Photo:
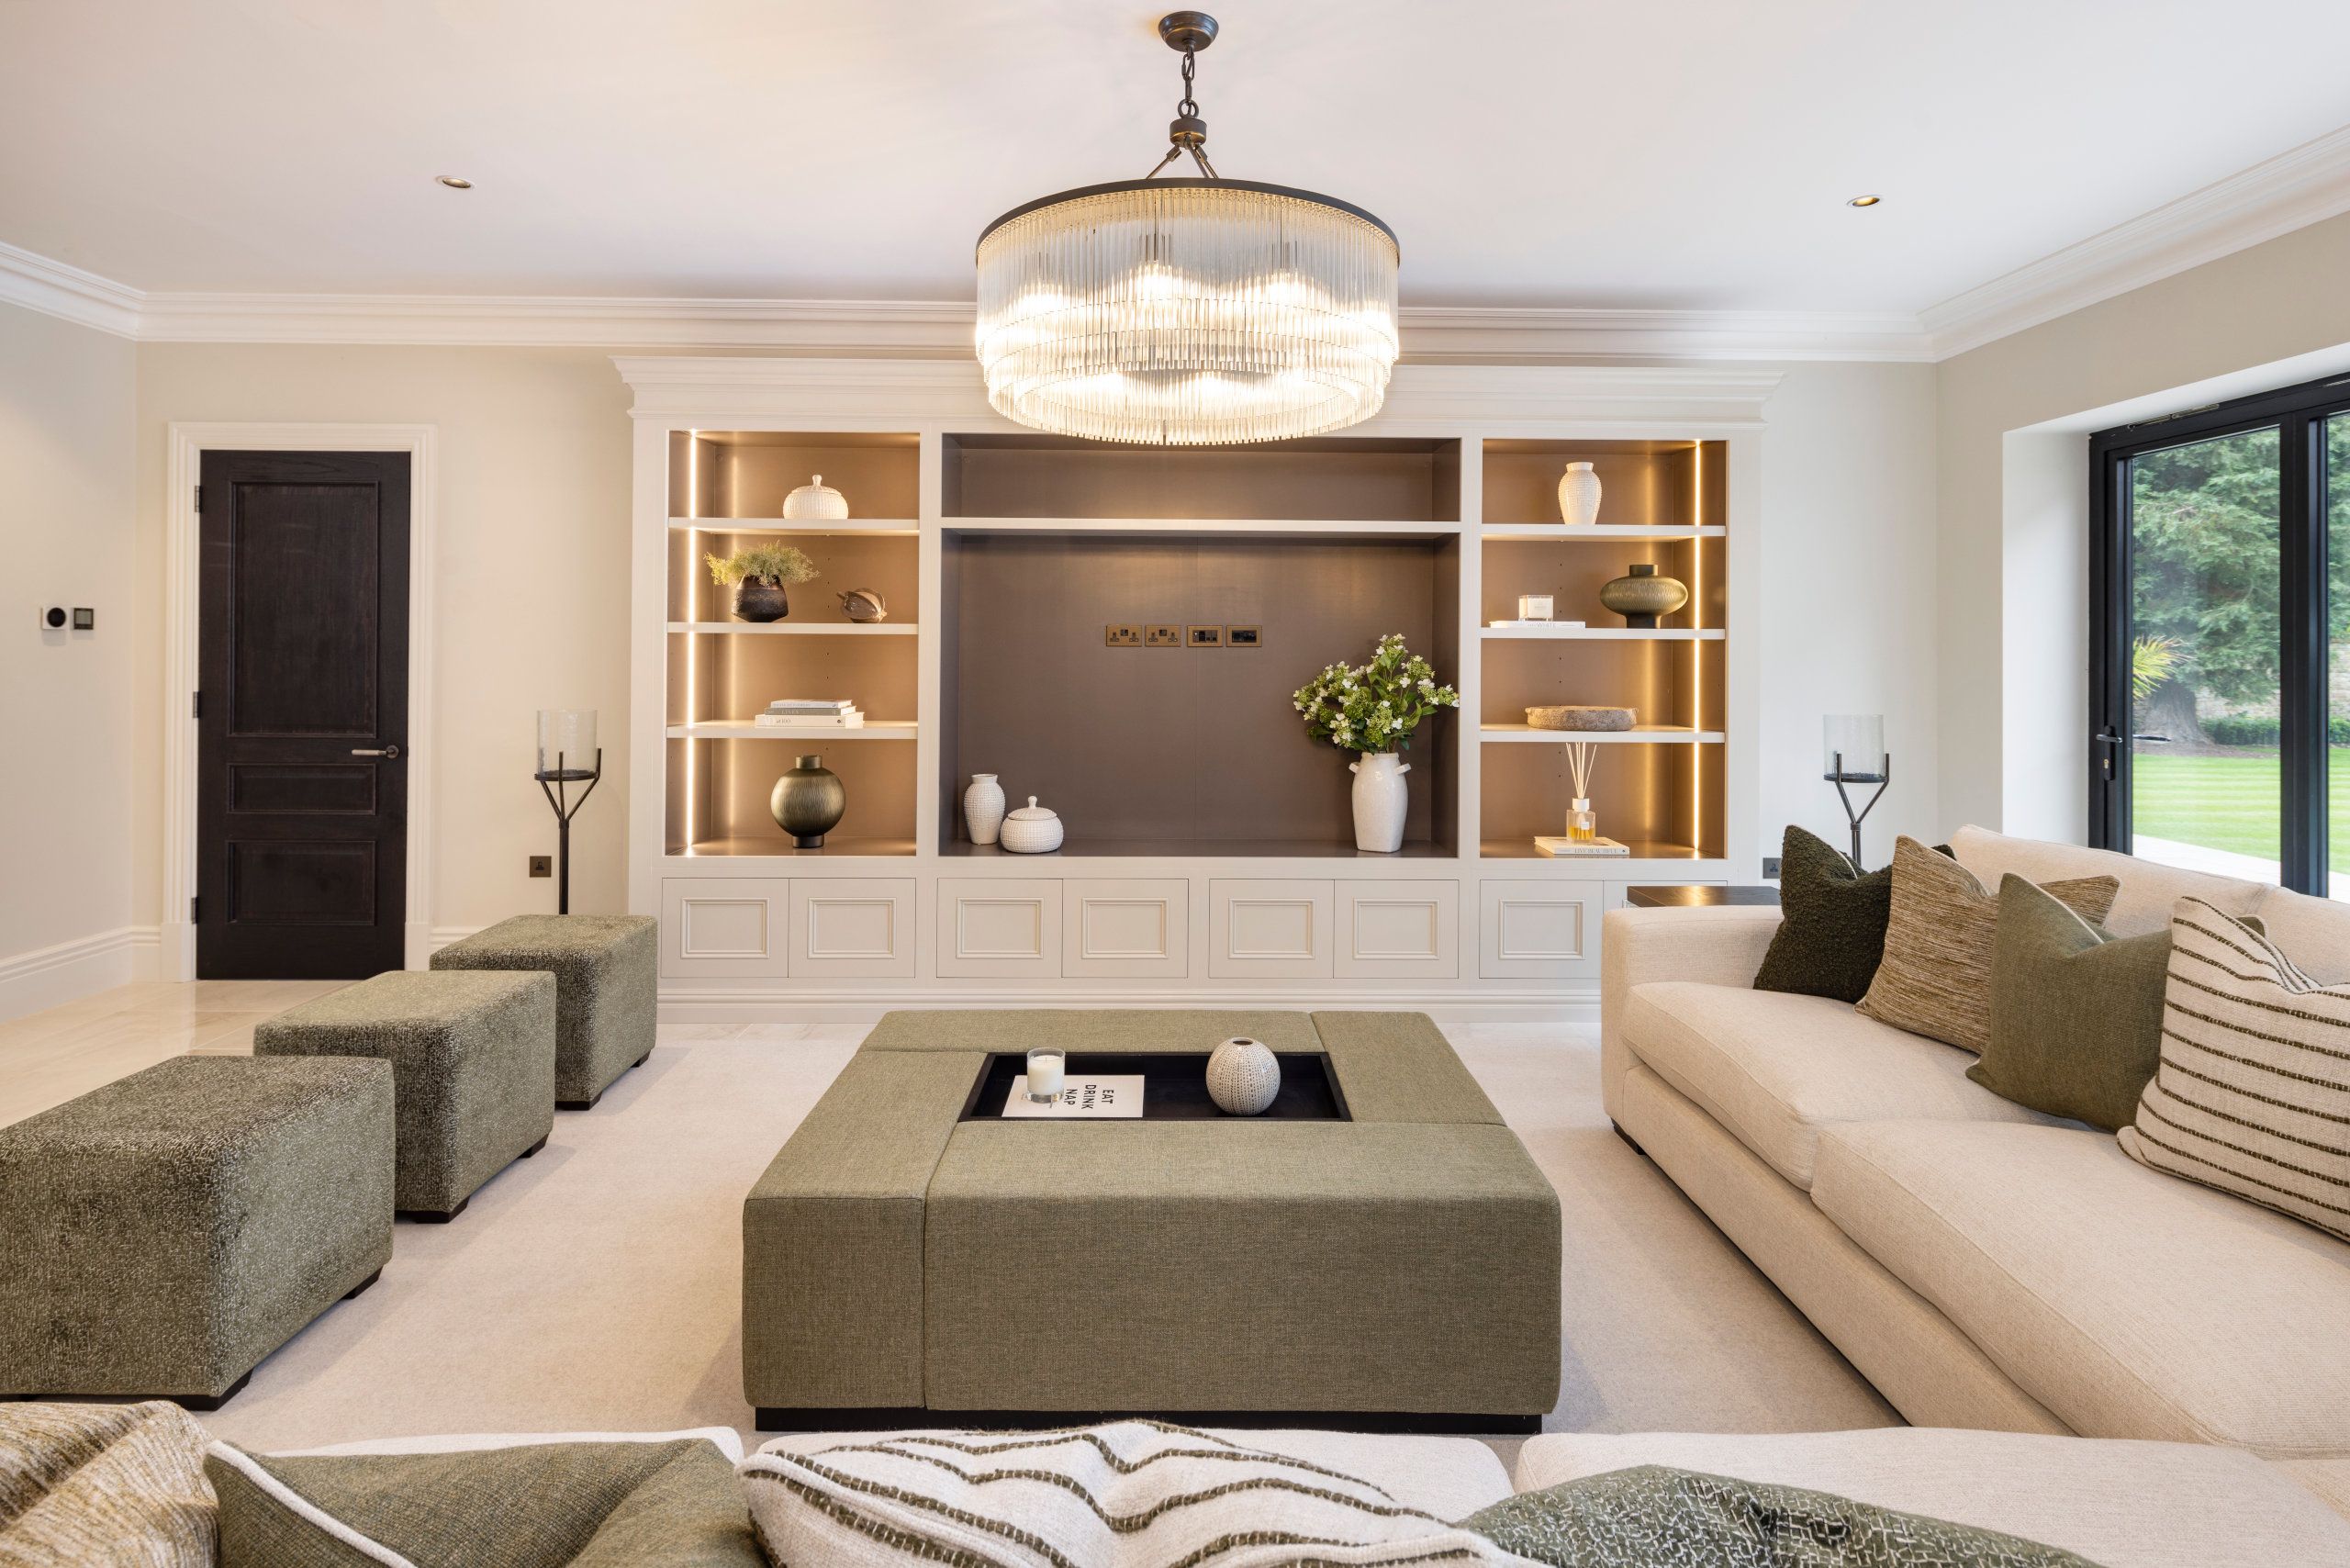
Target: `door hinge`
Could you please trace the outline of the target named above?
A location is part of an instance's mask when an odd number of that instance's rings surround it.
[[[198,924],[200,917],[200,897],[191,895],[189,902],[189,924]]]

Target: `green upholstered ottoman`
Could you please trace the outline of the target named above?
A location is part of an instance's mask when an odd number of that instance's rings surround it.
[[[651,916],[526,915],[508,919],[437,951],[430,962],[434,970],[534,970],[553,973],[557,980],[556,1099],[558,1109],[590,1109],[610,1083],[648,1056],[655,1041],[657,997],[657,922]]]
[[[442,1223],[456,1217],[476,1190],[513,1160],[537,1153],[552,1129],[554,1104],[556,980],[545,972],[389,971],[302,1004],[255,1027],[253,1042],[256,1057],[371,1057],[392,1064],[397,1099],[396,1206],[402,1217]]]
[[[1532,1430],[1556,1403],[1561,1368],[1561,1238],[1558,1197],[1434,1025],[1419,1014],[1048,1011],[896,1013],[884,1019],[763,1176],[745,1204],[744,1387],[764,1428],[899,1425],[941,1416],[1021,1423],[1112,1413],[1485,1430]],[[1263,1039],[1278,1051],[1326,1051],[1351,1120],[1049,1122],[963,1119],[989,1053],[1048,1044],[1089,1052],[1203,1053],[1234,1033]]]
[[[353,1059],[182,1057],[166,1061],[1,1130],[0,1135],[0,1394],[168,1395],[208,1410],[241,1388],[253,1367],[335,1302],[368,1285],[392,1255],[394,1085],[388,1063]]]

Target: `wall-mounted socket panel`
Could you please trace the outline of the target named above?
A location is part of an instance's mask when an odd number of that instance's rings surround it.
[[[1220,625],[1192,625],[1187,627],[1187,645],[1195,648],[1219,647],[1224,645],[1224,628]]]
[[[553,876],[553,857],[549,856],[538,855],[529,857],[529,876],[533,879],[547,878]]]
[[[1781,857],[1764,857],[1762,862],[1762,877],[1767,880],[1778,880],[1781,876]]]
[[[1173,624],[1156,623],[1146,625],[1146,645],[1152,647],[1178,647],[1182,645],[1183,640],[1181,627]]]
[[[1143,634],[1141,625],[1133,623],[1110,623],[1105,625],[1105,644],[1112,647],[1139,647],[1143,645]]]
[[[1227,627],[1225,640],[1226,645],[1237,648],[1253,648],[1261,646],[1260,628],[1256,626],[1236,626]]]

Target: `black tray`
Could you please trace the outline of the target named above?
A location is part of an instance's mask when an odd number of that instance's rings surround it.
[[[1131,1120],[1345,1121],[1352,1120],[1325,1052],[1277,1052],[1281,1070],[1281,1085],[1272,1104],[1255,1117],[1231,1116],[1217,1108],[1208,1095],[1205,1081],[1206,1053],[1142,1054],[1069,1052],[1065,1070],[1070,1079],[1118,1074],[1145,1076],[1144,1113],[1140,1118],[1084,1118],[1080,1125],[1113,1126]],[[965,1121],[1004,1121],[1002,1112],[1014,1080],[1025,1071],[1025,1053],[991,1053],[977,1078],[958,1120]],[[1009,1118],[1023,1125],[1066,1126],[1080,1119]]]

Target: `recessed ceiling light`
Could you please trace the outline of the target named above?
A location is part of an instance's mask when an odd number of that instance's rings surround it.
[[[438,183],[449,188],[456,190],[466,190],[472,188],[472,181],[454,175],[444,174],[436,177]],[[1872,201],[1876,198],[1866,198]]]
[[[1872,194],[1864,194],[1849,199],[1847,206],[1858,208],[1869,207],[1879,204],[1883,198],[1879,196]]]

